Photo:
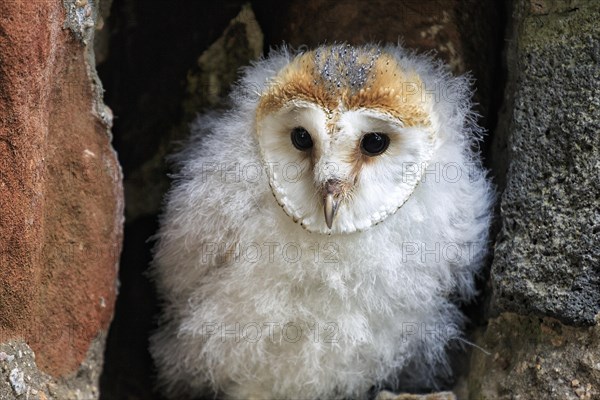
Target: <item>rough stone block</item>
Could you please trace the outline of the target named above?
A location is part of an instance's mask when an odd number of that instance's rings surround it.
[[[537,2],[533,9],[528,7],[529,2],[520,1],[522,16],[515,41],[515,55],[509,68],[513,70],[515,91],[508,150],[509,166],[506,186],[501,203],[502,228],[496,244],[492,273],[495,309],[544,316],[552,316],[567,324],[593,324],[600,309],[600,39],[600,3],[567,1]],[[544,14],[541,10],[553,10]]]
[[[510,400],[514,399],[533,400],[541,399],[556,400],[588,400],[600,398],[600,330],[598,326],[590,327],[573,327],[564,325],[552,318],[528,317],[510,313],[505,313],[491,320],[485,333],[477,339],[480,349],[474,349],[471,365],[471,375],[469,379],[469,400]]]
[[[0,345],[9,344],[19,351],[33,350],[37,366],[50,378],[64,377],[84,380],[85,385],[98,386],[84,374],[74,376],[90,358],[94,360],[94,368],[98,373],[102,363],[102,346],[91,346],[96,341],[102,341],[113,314],[118,261],[121,245],[123,199],[120,168],[110,144],[111,111],[102,103],[102,88],[96,76],[91,46],[97,13],[93,3],[84,0],[70,1],[0,1]],[[20,373],[31,366],[20,365],[18,361],[0,361],[1,368],[9,368],[8,381],[0,378],[0,394],[10,384],[15,395],[22,389]],[[16,356],[7,349],[6,358]]]

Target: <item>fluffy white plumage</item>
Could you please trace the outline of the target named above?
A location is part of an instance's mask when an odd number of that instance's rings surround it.
[[[473,148],[481,134],[471,110],[469,82],[466,77],[452,77],[441,64],[392,45],[384,47],[324,46],[312,52],[295,54],[284,48],[246,69],[240,82],[232,91],[230,112],[202,114],[194,123],[192,140],[178,158],[180,171],[165,204],[152,271],[164,304],[159,330],[151,337],[151,349],[165,394],[173,398],[193,397],[212,392],[234,399],[308,399],[365,398],[370,390],[387,382],[405,387],[431,386],[448,372],[446,348],[460,336],[463,317],[452,300],[469,300],[475,293],[474,280],[485,255],[494,194]],[[389,136],[389,146],[381,155],[364,155],[363,135],[375,132]],[[311,135],[313,146],[303,152],[293,146],[290,133],[300,126]],[[323,211],[329,193],[339,206],[329,229]]]

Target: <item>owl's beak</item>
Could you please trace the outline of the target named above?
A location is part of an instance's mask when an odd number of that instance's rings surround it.
[[[324,214],[326,223],[329,229],[331,229],[333,224],[334,219],[338,209],[339,203],[339,194],[340,190],[339,186],[339,182],[331,180],[325,184],[324,197]]]
[[[329,229],[331,229],[337,210],[339,204],[338,200],[334,198],[334,194],[328,193],[324,200],[324,210],[325,220],[327,225]]]

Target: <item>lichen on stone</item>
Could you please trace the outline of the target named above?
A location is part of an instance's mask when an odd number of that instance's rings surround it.
[[[44,372],[38,368],[33,350],[23,341],[15,340],[0,344],[0,399],[5,400],[19,399],[40,400],[93,400],[99,398],[99,391],[97,385],[102,363],[105,334],[101,334],[93,342],[84,361],[75,373],[62,377],[54,377]]]
[[[87,45],[93,37],[97,11],[94,5],[94,0],[63,0],[63,3],[66,13],[65,27],[70,29],[74,33],[77,38]]]

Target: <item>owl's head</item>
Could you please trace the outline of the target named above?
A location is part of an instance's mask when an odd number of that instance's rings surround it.
[[[347,45],[333,45],[296,55],[270,80],[260,96],[256,111],[256,133],[274,196],[289,216],[309,231],[332,234],[353,232],[368,229],[396,212],[409,198],[418,184],[434,150],[438,122],[432,112],[432,102],[418,73],[402,67],[397,57],[375,46],[354,47]]]

